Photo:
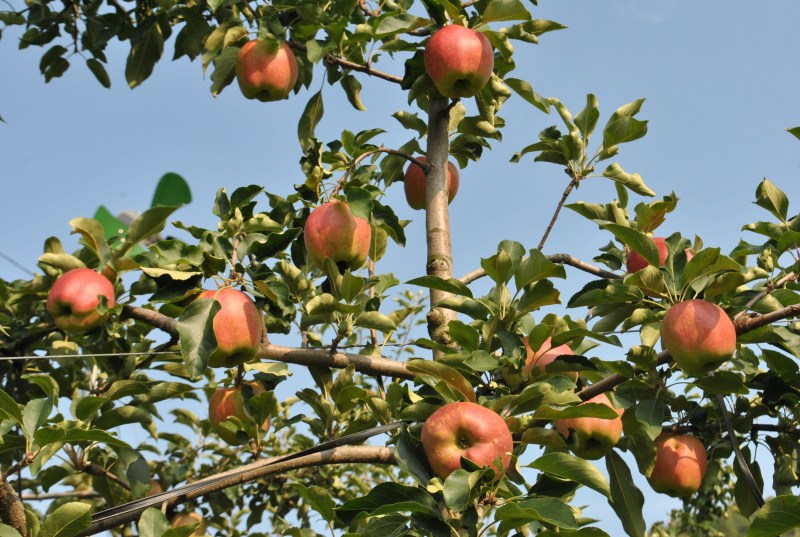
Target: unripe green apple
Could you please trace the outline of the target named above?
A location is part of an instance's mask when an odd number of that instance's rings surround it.
[[[606,455],[617,443],[622,433],[623,427],[621,418],[622,410],[614,408],[606,394],[602,393],[580,404],[591,403],[605,404],[617,412],[618,418],[608,419],[589,417],[567,418],[554,420],[555,429],[566,439],[571,451],[580,458],[595,460],[599,459]]]
[[[243,423],[253,422],[253,419],[246,409],[241,386],[237,387],[218,388],[209,399],[209,419],[212,429],[221,438],[230,445],[241,445],[242,443],[234,432],[220,425],[230,417],[235,417]],[[264,387],[255,382],[245,383],[251,387],[254,396],[264,392]],[[262,431],[267,431],[271,422],[267,418],[261,426]]]
[[[100,296],[105,296],[109,308],[115,305],[115,296],[113,284],[105,277],[99,273],[88,268],[77,268],[69,271],[60,276],[53,285],[48,295],[46,306],[47,311],[52,315],[55,325],[66,332],[73,333],[85,332],[102,324],[105,319],[96,309],[100,304]]]
[[[552,338],[548,337],[542,344],[538,350],[534,352],[529,345],[527,336],[523,340],[526,348],[527,356],[525,370],[528,377],[542,374],[546,372],[546,366],[555,361],[559,356],[566,355],[574,355],[574,353],[568,345],[564,344],[552,348]],[[572,372],[563,372],[562,374],[571,378],[577,382],[579,375],[578,371]]]
[[[443,96],[451,98],[471,97],[477,94],[487,83],[493,73],[494,57],[491,44],[486,36],[479,32],[459,25],[453,24],[437,30],[426,44],[423,58],[426,71],[437,89]]]
[[[706,471],[707,461],[705,446],[694,436],[687,434],[676,435],[662,432],[656,439],[656,455],[655,464],[651,474],[647,479],[653,490],[676,497],[690,496],[700,488]]]
[[[663,346],[671,355],[677,365],[687,374],[699,376],[715,369],[734,355],[736,348],[736,331],[733,323],[722,308],[705,300],[693,299],[676,304],[670,308],[663,320],[661,328],[661,335]]]
[[[469,402],[457,402],[444,405],[433,413],[424,423],[421,434],[422,445],[434,474],[445,480],[454,471],[462,467],[460,461],[462,456],[481,466],[491,466],[498,470],[493,463],[499,456],[505,469],[510,464],[513,441],[510,431],[502,417],[495,412],[478,404]]]
[[[174,528],[187,525],[198,524],[198,527],[188,537],[204,537],[206,534],[207,525],[202,515],[196,512],[191,512],[187,513],[178,513],[172,520],[171,526]]]
[[[426,175],[422,168],[412,162],[407,168],[404,177],[404,189],[406,198],[408,203],[411,208],[417,210],[424,209],[426,204]],[[452,162],[448,161],[447,166],[446,187],[448,194],[448,203],[452,202],[459,188],[459,173],[458,169]],[[427,159],[422,155],[418,160],[425,163]]]
[[[631,250],[627,256],[626,263],[627,272],[632,273],[643,269],[650,264],[638,252]],[[655,244],[659,255],[659,266],[663,266],[668,255],[668,249],[666,245],[664,237],[653,237],[652,240]],[[688,248],[684,250],[686,251],[687,261],[693,258],[692,252]]]
[[[334,200],[322,205],[313,210],[307,219],[304,230],[304,241],[311,262],[319,268],[324,269],[326,259],[330,259],[339,266],[341,270],[348,268],[355,270],[361,267],[368,257],[371,235],[369,223],[365,219],[352,215],[347,203]]]
[[[286,98],[296,83],[298,75],[298,65],[295,55],[286,43],[279,44],[274,41],[256,39],[248,42],[239,51],[235,68],[237,80],[242,94],[249,99],[256,99],[263,102],[280,100]]]
[[[256,358],[262,335],[262,324],[255,303],[244,293],[236,289],[226,288],[215,290],[206,290],[199,294],[198,298],[216,299],[221,307],[214,317],[212,326],[217,342],[217,348],[209,358],[208,363],[209,367],[222,367],[231,368],[251,361]]]

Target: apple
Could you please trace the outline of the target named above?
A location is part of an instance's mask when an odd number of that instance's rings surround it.
[[[207,525],[203,517],[198,512],[191,512],[187,513],[178,513],[172,520],[171,526],[174,528],[187,525],[198,524],[198,526],[193,533],[190,534],[189,537],[202,537],[206,535],[206,531]]]
[[[256,358],[262,335],[262,324],[255,303],[244,293],[236,289],[227,288],[216,290],[206,290],[199,294],[198,298],[205,298],[214,299],[219,302],[221,307],[213,319],[213,329],[217,342],[217,348],[209,358],[208,363],[209,367],[222,367],[231,368],[252,360]]]
[[[48,295],[46,306],[47,311],[51,314],[57,327],[66,332],[73,333],[85,332],[102,324],[106,318],[96,310],[100,303],[99,295],[106,297],[108,306],[112,307],[115,303],[114,285],[105,277],[99,273],[88,268],[77,268],[62,274],[53,285]]]
[[[552,348],[552,338],[547,338],[538,350],[534,352],[529,345],[527,336],[523,340],[527,353],[527,357],[525,367],[525,373],[529,377],[546,373],[546,366],[555,361],[559,356],[566,355],[575,355],[569,345],[563,344]],[[579,372],[576,371],[572,372],[563,372],[562,374],[576,381],[578,380]]]
[[[352,215],[348,203],[332,200],[314,209],[307,219],[304,230],[304,241],[311,262],[319,268],[324,269],[326,260],[330,259],[342,270],[348,268],[355,270],[361,267],[365,262],[369,252],[371,236],[370,225],[365,219]]]
[[[256,99],[263,102],[281,100],[287,97],[297,81],[298,73],[298,65],[295,55],[286,43],[279,44],[274,41],[256,39],[248,42],[239,51],[235,67],[236,76],[242,94],[249,99]]]
[[[590,403],[605,404],[617,412],[618,417],[613,419],[606,419],[589,417],[567,418],[554,420],[555,429],[566,439],[570,449],[577,456],[586,459],[594,460],[602,458],[616,445],[622,433],[623,427],[621,418],[622,410],[614,408],[606,394],[602,393],[580,404]]]
[[[689,434],[678,434],[662,433],[656,439],[656,453],[655,464],[651,474],[647,479],[651,486],[655,491],[677,497],[690,496],[700,488],[706,471],[707,463],[707,457],[705,447],[700,440]]]
[[[486,84],[492,75],[494,63],[494,56],[491,44],[486,36],[479,32],[459,25],[450,25],[437,30],[426,44],[424,52],[424,66],[438,91],[445,97],[454,98],[471,97],[477,94]]]
[[[424,423],[421,434],[422,445],[434,474],[445,480],[454,471],[461,468],[461,456],[481,466],[492,466],[495,470],[499,470],[493,462],[500,456],[504,468],[508,468],[511,461],[511,452],[513,448],[513,440],[509,429],[503,418],[492,410],[472,402],[458,402],[447,404],[436,410]]]
[[[220,425],[230,417],[235,417],[243,423],[248,423],[254,421],[245,407],[245,402],[241,386],[237,387],[217,388],[209,399],[209,419],[213,431],[226,442],[231,445],[241,445],[242,443],[234,432]],[[255,382],[245,383],[251,387],[254,395],[265,392],[264,387]],[[266,419],[261,426],[262,431],[268,431],[270,424],[270,420]]]
[[[736,331],[734,325],[723,309],[712,303],[697,298],[676,304],[670,308],[663,320],[661,328],[662,345],[671,355],[676,364],[685,372],[691,375],[699,376],[715,369],[732,357],[736,349]]]
[[[627,272],[632,273],[643,269],[650,264],[637,252],[632,249],[627,256],[626,263]],[[659,266],[663,266],[668,254],[668,249],[666,245],[664,237],[653,237],[652,240],[655,244],[658,251],[659,259]],[[687,261],[692,259],[693,254],[687,247],[685,250],[687,258]]]
[[[153,496],[165,492],[159,480],[154,478],[151,479],[150,488],[148,492],[147,491],[147,496]]]
[[[404,188],[407,201],[411,208],[417,210],[424,209],[426,204],[426,175],[421,167],[412,162],[406,170],[404,177]],[[458,190],[459,184],[459,174],[458,169],[452,162],[448,161],[446,182],[448,195],[448,203],[452,202]],[[426,162],[426,157],[421,156],[417,159],[424,163]]]

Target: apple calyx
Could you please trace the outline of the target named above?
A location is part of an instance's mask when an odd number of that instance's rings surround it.
[[[716,369],[733,356],[736,350],[736,328],[723,309],[715,304],[699,299],[693,299],[676,304],[670,308],[662,322],[661,331],[662,344],[671,355],[676,364],[688,375],[700,376]]]

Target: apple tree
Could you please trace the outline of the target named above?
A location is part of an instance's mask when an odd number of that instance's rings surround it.
[[[591,93],[579,110],[538,94],[530,83],[514,76],[516,47],[533,46],[563,25],[535,18],[536,0],[422,1],[124,1],[9,1],[0,12],[2,25],[24,27],[19,47],[43,47],[40,68],[48,83],[81,57],[101,85],[109,86],[105,49],[113,38],[129,46],[125,77],[132,88],[147,80],[167,44],[211,71],[211,92],[237,91],[270,107],[311,94],[297,125],[303,182],[277,193],[256,185],[219,192],[209,203],[219,223],[208,229],[171,220],[176,205],[155,205],[120,232],[108,234],[98,219],[78,216],[69,222],[81,245],[69,253],[56,236],[47,240],[32,279],[0,282],[0,428],[0,534],[7,536],[144,535],[377,535],[609,535],[602,522],[583,518],[574,494],[583,487],[609,504],[629,536],[644,537],[643,494],[631,476],[640,472],[655,491],[685,498],[685,511],[667,527],[715,532],[721,516],[733,506],[747,518],[748,536],[774,535],[798,527],[798,416],[800,337],[797,324],[800,217],[791,217],[787,196],[768,179],[756,186],[755,203],[764,209],[764,221],[743,224],[753,238],[730,251],[658,230],[678,203],[674,194],[660,196],[618,159],[622,148],[647,134],[642,99],[602,111]],[[542,237],[527,244],[503,239],[463,277],[453,275],[448,203],[456,196],[459,176],[503,139],[502,105],[511,98],[529,103],[531,116],[547,125],[536,139],[518,143],[513,160],[564,170],[567,184]],[[361,91],[393,92],[409,106],[357,133],[344,129],[335,140],[316,137],[326,111],[322,85],[342,91],[357,114],[362,108]],[[404,283],[381,267],[384,253],[406,243],[406,227],[384,195],[401,181],[412,207],[425,209],[427,258],[417,260],[418,276]],[[603,245],[593,259],[580,259],[547,240],[564,208],[585,217]],[[607,201],[567,203],[574,189],[589,177],[607,181]],[[771,488],[765,483],[752,446],[766,444],[774,464]],[[290,386],[290,365],[307,370],[306,384]],[[560,296],[567,277],[580,283],[572,297]],[[391,148],[383,141],[388,130],[407,141]],[[671,534],[659,524],[652,534]]]

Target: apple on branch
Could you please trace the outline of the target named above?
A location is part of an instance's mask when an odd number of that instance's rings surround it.
[[[648,261],[637,252],[635,250],[631,250],[628,254],[626,261],[626,268],[628,273],[632,273],[643,269],[649,265]],[[652,240],[657,249],[659,257],[659,266],[664,266],[664,264],[668,255],[668,250],[665,237],[653,237]],[[687,247],[685,251],[688,261],[693,258],[693,254]]]
[[[256,39],[248,42],[240,49],[235,66],[236,77],[242,94],[249,99],[256,99],[263,102],[281,100],[287,97],[297,81],[298,75],[298,64],[295,56],[290,47],[285,43],[279,43],[274,40]]]
[[[423,58],[426,71],[437,89],[443,96],[451,98],[473,97],[484,87],[492,75],[494,64],[494,56],[491,44],[486,36],[479,32],[459,25],[455,24],[441,28],[435,32],[426,45]]]
[[[544,374],[548,365],[552,363],[561,356],[568,355],[574,355],[574,353],[568,345],[564,344],[554,347],[552,345],[552,338],[548,337],[537,351],[533,351],[530,347],[527,336],[523,340],[527,353],[525,372],[528,377]],[[571,371],[560,373],[577,382],[579,375],[578,371]]]
[[[417,210],[424,209],[426,205],[426,175],[421,167],[412,162],[407,168],[404,177],[404,189],[406,198],[408,203],[411,208]],[[459,187],[459,173],[458,169],[452,162],[448,161],[447,166],[446,189],[448,193],[448,203],[452,202],[455,197]],[[417,159],[423,163],[426,163],[426,157],[422,156]]]
[[[100,295],[106,298],[108,307],[114,306],[115,302],[114,286],[105,276],[88,268],[77,268],[69,271],[60,276],[53,285],[48,295],[46,306],[47,311],[51,314],[57,327],[66,332],[73,333],[85,332],[98,326],[104,322],[105,318],[96,310],[100,303]]]
[[[209,399],[209,419],[213,431],[226,442],[231,445],[239,445],[243,443],[234,431],[221,425],[230,417],[235,417],[244,424],[251,423],[253,419],[245,407],[245,400],[242,386],[237,387],[217,388]],[[250,387],[254,396],[264,392],[263,386],[256,382],[249,382],[245,384]],[[261,430],[265,432],[269,429],[271,419],[267,418],[261,425]]]
[[[655,439],[656,449],[656,456],[653,469],[647,480],[655,491],[677,497],[684,497],[692,494],[700,488],[707,468],[707,457],[705,447],[700,440],[689,434],[678,434],[662,433]]]
[[[348,204],[337,200],[332,200],[314,209],[307,219],[304,229],[304,241],[311,263],[324,271],[326,259],[332,261],[342,271],[348,269],[355,270],[363,266],[369,254],[371,231],[369,223],[363,218],[354,216],[351,212]]]
[[[209,358],[208,363],[209,367],[234,367],[256,359],[262,335],[262,325],[256,305],[245,293],[236,289],[228,288],[223,288],[218,290],[206,290],[199,294],[198,298],[214,299],[219,302],[221,307],[214,317],[212,326],[217,343],[217,348]]]
[[[467,402],[457,402],[444,405],[433,413],[424,423],[421,434],[421,443],[434,474],[445,480],[453,471],[461,468],[461,456],[481,466],[492,466],[496,471],[500,470],[494,463],[499,457],[502,462],[503,468],[507,469],[511,461],[511,454],[513,447],[512,435],[504,419],[494,411],[475,403]]]
[[[621,418],[622,410],[614,407],[606,394],[602,393],[580,404],[591,403],[604,404],[616,411],[618,415],[615,419],[607,419],[592,417],[565,418],[554,420],[555,429],[567,440],[568,448],[577,456],[585,459],[596,460],[606,455],[617,443],[622,433],[623,427]]]
[[[717,368],[732,357],[736,350],[736,330],[733,323],[722,308],[713,303],[698,299],[693,299],[676,304],[670,308],[662,322],[661,335],[663,346],[671,355],[676,364],[687,374],[699,376]]]

